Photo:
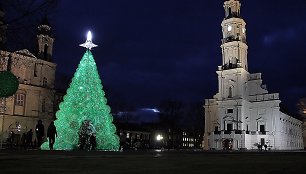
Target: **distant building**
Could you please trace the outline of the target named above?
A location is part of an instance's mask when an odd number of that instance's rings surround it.
[[[174,149],[188,149],[201,148],[202,136],[197,134],[193,134],[185,130],[176,130],[174,131],[170,129],[166,129],[158,123],[142,123],[138,124],[134,123],[115,121],[117,129],[118,135],[119,135],[121,144],[125,146],[125,149],[153,149],[157,148]]]
[[[217,94],[211,99],[205,100],[205,128],[203,145],[205,150],[214,149],[220,150],[225,149],[255,149],[266,144],[269,148],[276,150],[295,150],[304,148],[302,136],[302,121],[298,120],[280,111],[280,101],[278,93],[269,93],[265,86],[262,82],[261,73],[252,74],[248,72],[247,52],[248,46],[246,40],[246,24],[240,15],[240,9],[241,3],[237,0],[226,0],[224,3],[225,17],[221,24],[222,28],[223,36],[221,48],[222,50],[222,66],[219,66],[217,71],[219,88]]]
[[[54,83],[55,79],[56,64],[52,62],[52,52],[54,39],[51,34],[51,28],[46,19],[38,26],[37,42],[38,48],[38,52],[34,54],[25,49],[13,52],[9,52],[5,50],[0,50],[0,71],[11,71],[14,75],[18,77],[20,83],[19,88],[15,95],[1,100],[0,105],[0,137],[3,141],[10,136],[10,132],[13,132],[18,135],[31,129],[35,132],[34,130],[38,120],[42,120],[46,130],[49,125],[50,121],[54,119],[55,111],[54,103],[55,97]],[[0,12],[0,20],[1,16],[2,12]],[[0,21],[0,25],[4,22]],[[5,40],[1,38],[0,41]],[[34,134],[33,139],[36,138]]]
[[[124,149],[147,149],[152,148],[152,144],[153,138],[152,131],[147,127],[143,125],[132,123],[124,122],[126,123],[120,122],[115,122],[120,141],[121,146],[124,146]]]

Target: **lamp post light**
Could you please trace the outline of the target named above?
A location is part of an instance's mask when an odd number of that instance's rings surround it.
[[[158,141],[162,141],[164,139],[162,135],[160,134],[159,133],[156,137],[157,142]]]
[[[163,145],[164,147],[164,140],[163,142],[164,138],[163,135],[159,134],[156,135],[156,140],[159,146],[160,144],[161,148],[161,151],[165,150],[164,149]]]

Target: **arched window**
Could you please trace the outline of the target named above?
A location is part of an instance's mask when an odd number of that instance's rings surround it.
[[[44,60],[47,60],[48,58],[48,45],[46,43],[44,46]]]
[[[47,78],[45,76],[43,79],[43,87],[47,87]]]
[[[11,71],[12,65],[12,58],[10,57],[8,58],[7,67],[7,71]]]
[[[233,64],[237,64],[238,63],[238,59],[236,57],[232,57],[231,60],[232,65]]]
[[[24,94],[19,93],[15,95],[15,105],[20,106],[24,106],[25,104],[25,94]]]
[[[230,86],[228,92],[228,98],[232,98],[233,96],[233,88],[234,87]]]
[[[232,17],[232,10],[230,6],[228,9],[228,16],[226,17]]]
[[[37,69],[37,63],[35,63],[34,66],[34,77],[37,77],[37,71],[38,67]]]

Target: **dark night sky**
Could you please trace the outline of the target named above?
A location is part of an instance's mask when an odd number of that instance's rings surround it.
[[[99,69],[103,85],[109,89],[109,96],[114,96],[129,102],[138,107],[156,107],[160,100],[169,99],[181,100],[185,102],[196,101],[202,101],[206,98],[211,98],[217,91],[217,76],[215,72],[221,63],[221,51],[220,47],[222,34],[220,25],[224,17],[223,0],[98,0],[78,1],[66,0],[60,2],[56,11],[50,21],[54,27],[56,36],[54,54],[54,60],[58,65],[58,72],[65,73],[72,76],[85,50],[77,45],[85,41],[86,34],[89,29],[93,32],[93,41],[100,46],[92,50]],[[306,1],[302,0],[289,1],[285,0],[261,0],[251,1],[242,1],[241,13],[247,25],[249,51],[248,60],[250,73],[262,72],[263,82],[267,84],[269,92],[279,92],[284,104],[293,110],[298,99],[306,96]]]

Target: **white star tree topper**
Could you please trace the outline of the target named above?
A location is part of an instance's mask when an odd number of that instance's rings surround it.
[[[79,45],[82,47],[84,47],[90,50],[93,48],[99,46],[95,44],[92,42],[92,35],[91,31],[88,31],[87,36],[86,42],[82,44]]]

